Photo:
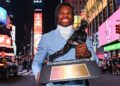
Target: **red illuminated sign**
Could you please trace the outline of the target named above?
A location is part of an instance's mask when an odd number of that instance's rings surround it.
[[[42,13],[34,13],[34,33],[40,33],[38,34],[42,33]]]
[[[11,38],[6,35],[0,35],[0,47],[11,47]]]
[[[34,13],[34,55],[36,53],[38,46],[38,44],[41,38],[42,32],[42,13],[38,12],[39,13]]]

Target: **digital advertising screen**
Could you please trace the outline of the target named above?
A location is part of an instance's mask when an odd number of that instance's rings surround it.
[[[11,37],[9,37],[6,35],[0,35],[0,47],[11,47]]]
[[[34,13],[34,54],[35,54],[38,48],[38,44],[41,38],[42,34],[42,12],[37,12],[39,13]]]
[[[34,13],[34,33],[38,33],[38,34],[42,33],[42,13]]]
[[[120,24],[120,16],[117,15],[120,15],[120,7],[116,12],[107,19],[99,28],[98,34],[99,42],[99,46],[102,46],[111,42],[115,41],[119,39],[119,34],[117,34],[115,29],[117,28],[115,28],[116,24]]]
[[[0,7],[0,23],[6,24],[6,18],[7,12],[4,8]]]

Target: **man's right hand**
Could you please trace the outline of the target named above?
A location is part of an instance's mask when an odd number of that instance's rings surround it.
[[[36,85],[39,86],[40,86],[40,72],[38,72],[36,80]]]

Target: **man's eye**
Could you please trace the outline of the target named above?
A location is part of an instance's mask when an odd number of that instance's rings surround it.
[[[71,15],[72,15],[71,11],[70,13],[67,13]]]

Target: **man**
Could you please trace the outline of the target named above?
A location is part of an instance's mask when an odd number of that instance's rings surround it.
[[[61,50],[63,48],[67,41],[74,31],[74,29],[72,29],[72,25],[74,20],[74,11],[72,6],[68,3],[61,3],[56,9],[56,22],[57,26],[56,30],[51,31],[48,33],[43,35],[39,43],[38,51],[37,52],[33,61],[32,68],[33,72],[35,76],[37,84],[38,83],[40,83],[40,73],[42,66],[43,63],[45,59],[45,57],[49,57],[47,56],[51,55],[57,51]],[[95,59],[95,54],[92,47],[91,48],[91,44],[88,37],[86,43],[84,43],[80,45],[77,46],[76,51],[75,48],[71,48],[65,55],[61,56],[60,57],[55,59],[55,61],[72,60],[76,59],[75,54],[75,50],[77,54],[79,56],[83,55],[82,56],[90,57],[92,53],[92,59]],[[79,81],[75,82],[71,81],[72,82],[62,83],[48,83],[47,86],[85,86],[85,82],[83,81]],[[87,52],[87,56],[86,54]]]
[[[120,24],[117,24],[116,27],[116,33],[120,34]]]

